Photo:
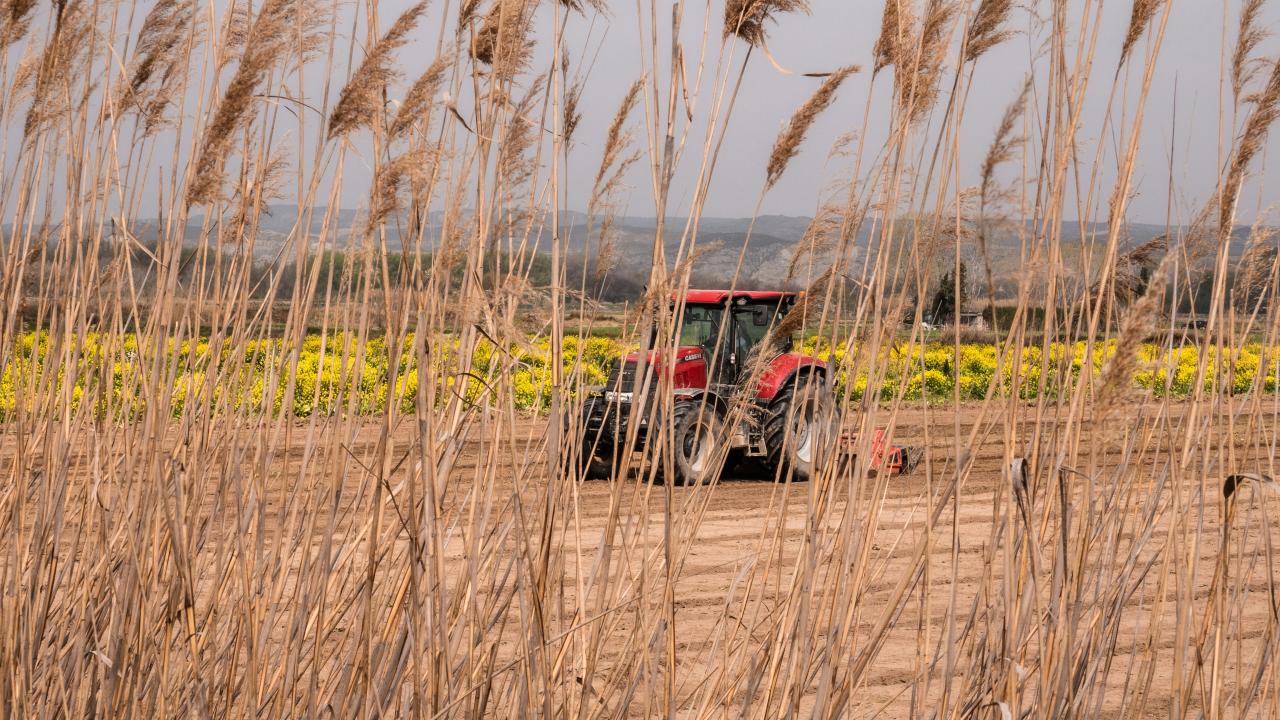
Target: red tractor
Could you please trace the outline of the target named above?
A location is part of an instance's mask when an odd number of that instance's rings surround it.
[[[827,382],[828,367],[822,360],[794,351],[789,337],[777,338],[775,348],[756,348],[771,335],[769,331],[796,305],[798,294],[786,292],[691,290],[672,299],[673,310],[682,308],[673,368],[669,371],[658,365],[657,353],[650,353],[643,367],[639,353],[631,353],[615,363],[606,386],[589,389],[582,411],[582,464],[587,478],[609,477],[615,455],[627,440],[630,424],[636,424],[637,448],[644,448],[651,430],[649,409],[634,402],[648,374],[649,397],[655,397],[664,373],[668,371],[674,395],[674,483],[685,484],[711,479],[742,458],[756,458],[778,477],[809,481],[823,452],[838,452],[843,443],[835,403]],[[893,472],[909,471],[910,453],[901,448],[881,448],[872,463]],[[757,356],[766,363],[763,372],[747,366]],[[754,388],[743,388],[753,370],[759,372]],[[750,396],[745,406],[739,402],[744,394]]]

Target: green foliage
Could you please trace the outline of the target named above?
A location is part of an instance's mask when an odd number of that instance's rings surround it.
[[[953,319],[957,312],[962,312],[968,293],[968,276],[966,263],[960,262],[958,280],[954,269],[947,271],[942,277],[930,301],[927,309],[929,318],[936,323],[944,322]]]

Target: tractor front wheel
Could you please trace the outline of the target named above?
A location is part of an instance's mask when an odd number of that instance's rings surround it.
[[[578,424],[579,431],[575,437],[579,447],[573,448],[580,459],[581,477],[588,480],[609,479],[612,475],[615,452],[615,439],[609,425],[606,421],[609,411],[617,409],[609,406],[603,398],[590,397],[585,400]],[[563,425],[564,433],[562,437],[568,448],[573,412],[568,412],[565,416]],[[597,426],[593,431],[591,425]]]
[[[726,441],[723,420],[714,405],[693,401],[680,401],[674,408],[675,484],[680,485],[689,485],[714,479],[718,476],[724,463],[724,453],[719,446]]]
[[[785,480],[789,474],[795,482],[804,482],[813,479],[820,461],[833,446],[837,428],[834,398],[820,378],[802,377],[781,391],[775,399],[765,426],[765,436],[768,464],[779,480]]]

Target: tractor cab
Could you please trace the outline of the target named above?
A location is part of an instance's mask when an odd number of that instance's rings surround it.
[[[767,338],[772,327],[794,307],[798,296],[794,293],[772,292],[742,292],[692,290],[683,296],[683,308],[679,323],[678,356],[687,357],[687,351],[697,348],[705,359],[707,380],[712,385],[732,385],[740,380],[747,361],[759,344]],[[779,352],[790,351],[791,338],[779,338]],[[673,296],[673,310],[681,308],[681,296]]]

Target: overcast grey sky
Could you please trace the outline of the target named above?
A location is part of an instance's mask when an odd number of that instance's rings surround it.
[[[834,105],[815,123],[801,152],[763,202],[763,214],[812,215],[831,182],[850,173],[850,159],[827,160],[833,140],[848,131],[864,135],[867,149],[863,170],[869,169],[889,125],[891,77],[887,71],[872,85],[869,69],[884,0],[811,0],[812,13],[781,16],[769,29],[769,48],[779,64],[795,73],[783,75],[758,52],[750,60],[705,209],[707,216],[749,216],[763,182],[766,157],[781,126],[821,82],[801,75],[854,63],[868,68],[845,82]],[[1149,101],[1129,220],[1139,222],[1181,222],[1208,196],[1218,175],[1220,58],[1224,42],[1234,44],[1239,0],[1175,0]],[[567,42],[575,69],[586,72],[581,121],[571,156],[569,208],[582,210],[598,163],[607,126],[627,87],[642,74],[641,32],[637,24],[637,8],[649,13],[648,0],[607,0],[609,11],[570,18]],[[1002,113],[1035,65],[1038,84],[1045,83],[1044,62],[1037,59],[1048,32],[1032,13],[1047,12],[1048,0],[1025,0],[1009,21],[1015,35],[980,59],[961,128],[961,184],[972,185]],[[1108,194],[1115,164],[1114,137],[1099,133],[1132,0],[1107,0],[1079,142],[1083,178],[1098,146],[1106,151],[1098,168],[1102,198]],[[704,77],[695,102],[697,119],[706,118],[716,67],[724,0],[686,0],[683,37],[692,74],[706,19],[710,38]],[[459,0],[435,0],[413,39],[396,57],[405,78],[388,92],[393,101],[434,58],[436,38],[452,35]],[[689,141],[692,147],[676,178],[671,214],[687,214],[704,129],[696,120]],[[368,176],[358,139],[356,151],[347,156],[341,203],[357,209],[368,202]],[[1246,223],[1272,202],[1276,171],[1266,171],[1265,156],[1255,169],[1264,169],[1246,188],[1238,217]],[[654,208],[648,168],[642,161],[626,179],[624,213],[651,217]],[[351,18],[364,16],[365,0],[343,2],[338,55],[345,59],[352,35],[363,41],[367,30]],[[539,9],[536,69],[550,63],[551,2]],[[380,0],[382,31],[413,0]],[[1131,71],[1115,105],[1132,113],[1132,97],[1140,79]],[[312,105],[320,105],[321,79],[311,70],[303,94]],[[1266,4],[1263,23],[1273,30],[1280,19],[1280,0]],[[655,0],[660,25],[666,29],[673,0]],[[1257,51],[1268,58],[1280,54],[1280,39],[1268,38]],[[283,146],[293,141],[294,133],[278,127],[275,136]],[[155,199],[154,174],[139,194]],[[1080,14],[1086,0],[1067,0],[1070,13]],[[6,143],[17,146],[21,132],[7,132]],[[744,48],[738,43],[732,62],[740,61]],[[166,159],[170,165],[186,163],[184,158]],[[212,0],[214,8],[225,7],[225,0]],[[1276,148],[1279,129],[1268,146]],[[340,87],[346,76],[332,79]],[[344,60],[336,72],[346,73]]]
[[[763,180],[765,159],[779,128],[820,82],[799,74],[855,63],[869,68],[883,0],[812,0],[812,14],[783,16],[770,30],[769,48],[779,64],[797,74],[781,75],[760,53],[752,57],[706,207],[707,216],[749,216]],[[1222,2],[1212,0],[1175,0],[1149,101],[1130,220],[1163,224],[1167,216],[1171,150],[1176,216],[1205,199],[1217,175],[1219,80],[1224,18]],[[583,123],[577,132],[572,177],[585,186],[598,160],[606,126],[627,86],[642,73],[635,3],[614,1],[608,18],[574,18],[570,25],[570,46],[594,60],[587,82]],[[871,75],[865,70],[845,83],[835,104],[815,125],[802,152],[764,202],[764,213],[812,215],[822,190],[834,178],[848,172],[848,160],[828,165],[827,152],[838,135],[849,131],[866,133],[869,157],[883,138],[888,122],[890,78],[882,73],[870,98]],[[1011,21],[1018,34],[981,58],[961,131],[963,183],[975,183],[983,156],[1002,113],[1029,72],[1045,31],[1032,36],[1032,16],[1025,6],[1015,10]],[[1098,143],[1114,140],[1097,136],[1132,5],[1128,0],[1112,0],[1106,4],[1080,146],[1083,157],[1091,158]],[[638,167],[629,179],[629,214],[652,215],[653,209],[646,168]],[[705,4],[690,1],[684,23],[686,44],[695,46],[701,35]],[[1258,207],[1271,204],[1270,195],[1253,183],[1241,205],[1241,220],[1250,220]],[[689,206],[689,175],[697,165],[686,162],[676,198],[681,211]],[[1238,0],[1226,0],[1229,22],[1225,41],[1233,44]],[[718,40],[723,1],[710,2],[712,37]],[[1108,191],[1115,155],[1109,151],[1101,167]],[[1271,28],[1280,16],[1274,3],[1268,5],[1263,21]],[[1280,51],[1280,44],[1269,38],[1258,51],[1269,57]],[[408,0],[383,5],[394,12],[410,4]],[[862,117],[868,101],[872,108],[865,128]],[[1083,0],[1071,0],[1072,12],[1080,12]],[[1047,2],[1027,1],[1043,13]],[[1136,72],[1128,87],[1137,88]]]

